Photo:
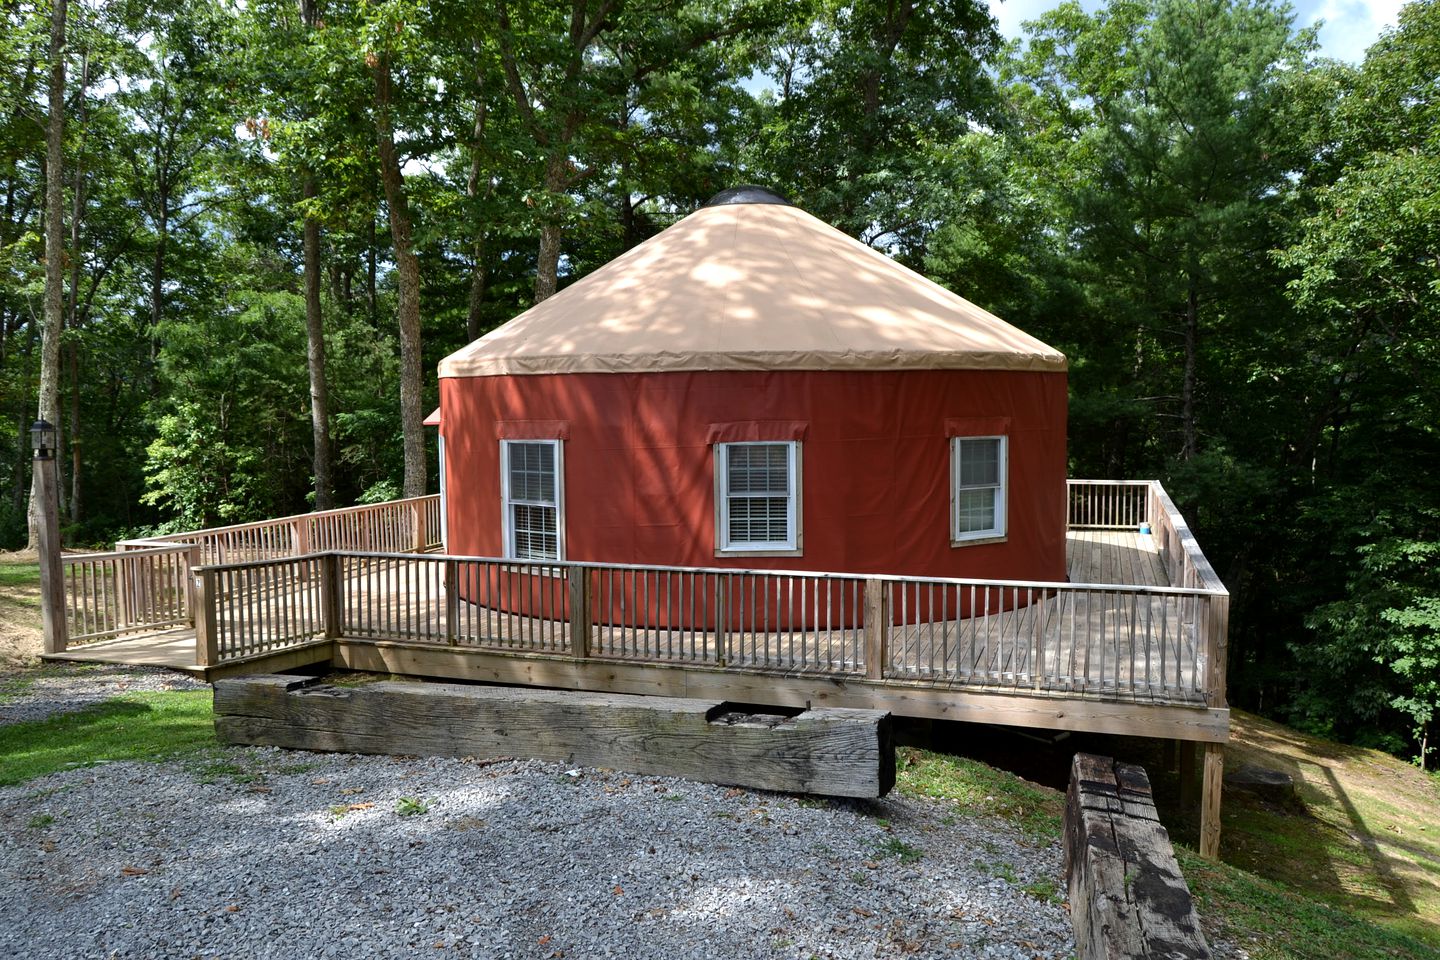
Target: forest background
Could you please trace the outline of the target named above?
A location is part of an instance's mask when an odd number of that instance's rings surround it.
[[[439,358],[674,222],[724,187],[755,181],[1063,350],[1071,359],[1071,476],[1162,479],[1232,592],[1230,701],[1323,735],[1433,759],[1440,696],[1440,1],[1412,2],[1358,65],[1324,59],[1289,7],[1264,0],[1112,0],[1094,11],[1062,4],[1004,43],[985,3],[974,0],[296,0],[99,2],[0,4],[0,423],[0,549],[25,545],[31,481],[27,429],[38,411],[61,427],[62,522],[69,545],[227,523],[433,490],[434,452],[419,420],[436,402]]]

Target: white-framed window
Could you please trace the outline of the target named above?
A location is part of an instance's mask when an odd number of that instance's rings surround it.
[[[502,525],[505,558],[524,560],[563,560],[564,528],[563,495],[563,448],[560,440],[501,440],[501,478],[503,509]]]
[[[1005,436],[955,437],[951,440],[952,479],[951,538],[954,543],[977,540],[1002,538],[1006,536],[1006,511],[1008,484],[1007,440]]]
[[[800,444],[796,441],[719,443],[715,446],[717,514],[717,550],[722,553],[796,553],[801,549],[799,496]]]

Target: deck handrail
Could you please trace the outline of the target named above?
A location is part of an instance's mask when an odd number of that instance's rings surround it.
[[[164,627],[194,626],[193,570],[234,557],[251,557],[265,562],[337,549],[383,548],[422,551],[440,545],[440,498],[437,494],[204,529],[117,541],[113,551],[63,556],[68,635],[56,652],[63,652],[67,642],[91,642]]]
[[[1212,596],[1202,625],[1206,700],[1212,706],[1225,706],[1228,644],[1229,591],[1204,554],[1187,522],[1158,480],[1132,481],[1067,479],[1067,525],[1073,528],[1136,529],[1142,523],[1148,526],[1171,584],[1203,590]]]
[[[230,557],[265,559],[304,555],[328,550],[384,548],[423,551],[439,545],[441,531],[439,494],[306,513],[219,527],[117,541],[116,550],[138,549],[172,543],[199,544],[203,564],[225,563]]]
[[[207,609],[196,639],[209,666],[328,638],[496,649],[510,653],[828,676],[846,680],[909,681],[1033,694],[1155,699],[1173,703],[1216,705],[1211,642],[1229,597],[1221,591],[1198,588],[949,578],[554,561],[382,552],[335,551],[301,557],[211,565],[196,570],[198,601]]]
[[[1189,596],[1229,596],[1225,588],[1188,587],[1090,582],[931,577],[910,575],[802,570],[798,569],[676,566],[566,560],[524,560],[481,555],[433,554],[439,559],[503,565],[535,575],[544,575],[545,571],[572,568],[660,573],[688,573],[713,575],[789,576],[820,580],[877,580],[885,582],[1046,590],[1087,589],[1131,592],[1145,594]],[[332,555],[375,560],[401,560],[413,555],[407,552],[354,551],[317,551],[316,556]],[[205,565],[197,569],[230,570],[264,567],[272,562],[262,559]]]

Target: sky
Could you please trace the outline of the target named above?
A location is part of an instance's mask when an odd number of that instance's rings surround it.
[[[1383,29],[1396,23],[1402,0],[1290,0],[1295,10],[1297,26],[1307,26],[1319,20],[1326,21],[1319,34],[1322,55],[1359,64],[1367,47],[1376,40]],[[1009,39],[1020,35],[1020,24],[1056,6],[1060,0],[988,0],[991,10],[998,20],[1003,34]],[[1087,11],[1102,6],[1101,0],[1080,0]]]

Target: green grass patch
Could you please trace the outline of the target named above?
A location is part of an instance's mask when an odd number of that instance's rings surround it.
[[[907,843],[897,837],[889,836],[878,842],[876,848],[878,855],[894,857],[904,864],[911,864],[919,861],[923,856],[923,849]]]
[[[1034,840],[1051,840],[1060,837],[1063,797],[1055,792],[1029,783],[1022,779],[973,760],[910,747],[897,749],[897,785],[902,793],[955,801],[971,812],[994,816],[1013,823]]]
[[[29,588],[38,589],[40,581],[38,562],[27,562],[0,561],[0,588]]]
[[[1177,857],[1202,916],[1219,927],[1221,935],[1243,947],[1253,960],[1331,960],[1342,957],[1352,960],[1393,960],[1397,958],[1436,958],[1435,948],[1392,927],[1383,926],[1311,898],[1308,892],[1302,893],[1234,867],[1205,860],[1186,848],[1176,847]]]
[[[138,760],[159,761],[191,756],[219,747],[214,732],[211,692],[203,691],[136,693],[112,699],[77,712],[55,716],[47,720],[0,725],[0,785],[15,785],[58,771],[105,762]]]

